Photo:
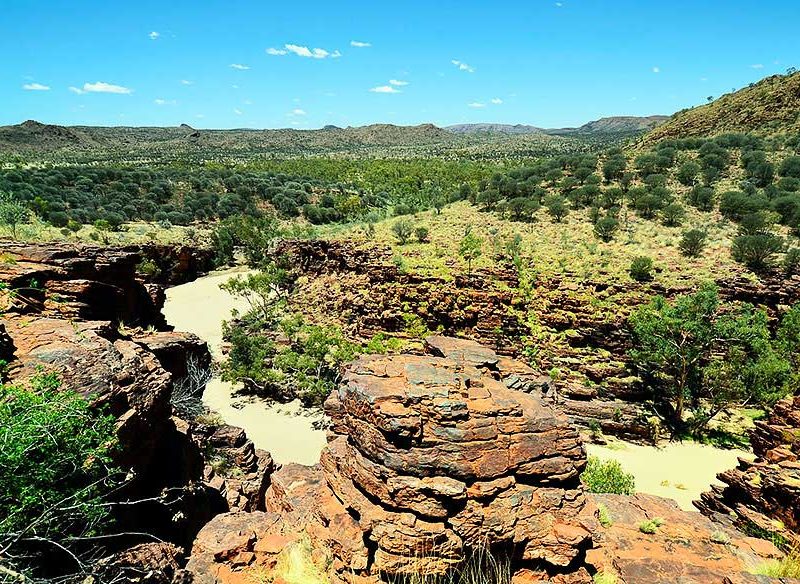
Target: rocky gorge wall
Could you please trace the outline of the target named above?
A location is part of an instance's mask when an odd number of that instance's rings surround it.
[[[140,504],[120,506],[116,516],[120,530],[151,534],[181,546],[189,545],[202,525],[218,513],[234,509],[258,509],[264,507],[264,496],[273,464],[268,453],[257,450],[240,429],[218,424],[206,425],[178,418],[171,402],[175,383],[186,375],[189,360],[203,368],[211,364],[206,342],[191,334],[170,331],[161,314],[163,287],[143,279],[136,269],[145,257],[138,250],[64,244],[29,244],[6,242],[0,243],[0,358],[8,363],[4,370],[11,383],[21,383],[42,372],[56,372],[63,389],[76,391],[117,419],[116,432],[120,445],[114,460],[130,477],[118,494],[120,500],[142,500]],[[181,553],[178,548],[144,544],[131,557],[162,561],[166,570]],[[225,459],[227,473],[215,471],[210,456]],[[123,570],[119,562],[113,559],[103,569]],[[191,277],[191,273],[174,269],[171,278]],[[137,537],[119,540],[125,546],[136,544]]]
[[[492,270],[457,275],[451,280],[401,271],[394,263],[391,248],[348,241],[286,241],[278,252],[287,255],[298,276],[292,300],[299,310],[314,318],[336,322],[352,337],[367,339],[381,331],[414,337],[421,327],[444,334],[476,340],[503,355],[534,354],[541,372],[542,387],[575,424],[600,428],[606,433],[636,440],[649,440],[652,430],[647,418],[651,415],[641,404],[646,397],[629,365],[630,334],[626,322],[632,310],[656,294],[670,297],[694,291],[691,285],[667,289],[655,283],[615,283],[584,281],[565,276],[538,280],[520,287],[516,272],[499,264]],[[721,298],[762,305],[775,317],[800,299],[800,278],[777,281],[755,281],[744,277],[718,281]]]

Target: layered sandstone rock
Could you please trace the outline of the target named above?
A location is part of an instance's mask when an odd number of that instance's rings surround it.
[[[574,573],[585,550],[592,546],[592,532],[597,527],[592,506],[587,504],[579,479],[586,457],[578,435],[566,419],[534,396],[508,388],[500,378],[499,367],[509,375],[531,375],[526,366],[502,358],[476,345],[438,337],[429,341],[448,357],[414,356],[364,356],[349,365],[340,386],[325,403],[333,428],[319,467],[286,466],[275,473],[265,499],[268,513],[246,520],[241,514],[216,517],[197,537],[189,566],[203,582],[236,582],[233,575],[272,568],[281,549],[301,537],[308,537],[317,549],[330,551],[332,564],[341,576],[351,573],[368,579],[380,574],[443,573],[461,564],[472,550],[484,547],[512,556],[516,565],[537,565],[540,574]],[[238,536],[225,535],[233,529]]]
[[[751,435],[751,442],[757,458],[753,461],[741,459],[737,468],[721,473],[718,477],[725,485],[703,494],[700,501],[694,503],[702,512],[725,524],[731,523],[751,533],[770,534],[789,547],[800,547],[800,396],[792,396],[777,403],[768,420],[758,420]]]

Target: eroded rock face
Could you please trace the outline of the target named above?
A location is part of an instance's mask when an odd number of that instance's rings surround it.
[[[722,524],[733,524],[744,530],[756,533],[773,534],[783,539],[788,547],[800,546],[800,396],[792,396],[777,403],[768,420],[756,421],[754,430],[751,434],[751,442],[757,458],[753,461],[740,459],[738,467],[722,473],[717,477],[726,485],[705,493],[695,504],[700,510]]]
[[[189,566],[214,575],[200,582],[235,582],[228,575],[271,568],[280,549],[303,535],[315,543],[314,548],[329,550],[338,574],[352,573],[368,579],[380,574],[442,573],[461,563],[472,549],[482,547],[505,550],[517,562],[539,565],[539,574],[574,572],[597,527],[593,506],[587,503],[578,477],[585,465],[585,454],[577,432],[566,419],[536,397],[505,386],[498,371],[530,374],[526,366],[503,359],[473,343],[437,337],[429,340],[445,357],[405,355],[361,357],[347,367],[342,383],[325,404],[333,426],[318,468],[288,465],[274,473],[266,497],[267,515],[255,516],[232,551],[218,552],[228,522],[239,523],[242,517],[219,516],[199,534]]]
[[[679,508],[675,501],[650,495],[638,494],[631,496],[602,494],[588,495],[599,506],[604,507],[604,512],[611,524],[602,530],[602,544],[587,553],[587,563],[595,570],[615,575],[621,584],[675,584],[739,584],[777,581],[771,579],[754,577],[751,571],[783,555],[768,541],[746,536],[737,530],[721,527],[699,513],[687,512]],[[660,524],[653,533],[643,533],[640,526],[643,521],[658,519]]]

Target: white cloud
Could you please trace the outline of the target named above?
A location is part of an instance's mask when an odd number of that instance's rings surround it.
[[[287,44],[283,47],[288,51],[298,56],[306,58],[323,59],[330,57],[333,58],[337,58],[341,56],[341,53],[337,50],[332,53],[322,48],[311,48],[304,46],[291,44]]]
[[[179,82],[183,85],[187,85],[185,86],[193,85],[194,81],[184,79]]]
[[[160,98],[158,98],[154,100],[155,104],[160,106],[167,105],[175,105],[177,104],[176,100],[167,100]]]
[[[464,71],[471,73],[475,73],[475,69],[469,65],[461,61],[453,59],[451,63],[456,66],[459,70]]]
[[[349,44],[353,47],[360,48],[367,48],[373,46],[370,44],[372,43],[359,41],[351,40]]]
[[[299,108],[295,108],[287,115],[296,116],[304,116],[308,113],[304,110]]]
[[[236,63],[234,63],[229,66],[232,68],[238,70],[249,70],[250,68],[249,66],[242,64]]]
[[[28,83],[22,86],[24,90],[33,91],[49,91],[50,87],[39,83],[34,82]]]
[[[652,68],[652,72],[657,74],[661,72],[661,71],[660,67],[657,66]]]
[[[160,37],[160,33],[155,31],[151,31],[148,36],[152,40],[156,40]]]
[[[287,55],[288,51],[284,49],[280,49],[272,47],[266,49],[266,53],[270,55],[277,56]]]
[[[491,99],[491,101],[492,104],[499,105],[503,103],[503,100],[500,98],[495,98]]]
[[[563,3],[561,2],[556,2],[555,5],[557,7],[563,7]]]
[[[389,82],[390,85],[401,87],[402,86],[406,86],[410,83],[402,80],[390,79]]]
[[[243,113],[240,109],[236,108],[234,108],[233,111],[234,114],[238,115],[242,115]]]
[[[93,93],[129,94],[133,92],[132,90],[126,87],[99,81],[92,83],[85,83],[82,88],[70,87],[69,90],[76,94]]]
[[[380,86],[374,87],[369,90],[371,92],[377,93],[394,94],[401,92],[392,85],[384,85]]]
[[[468,104],[468,107],[477,109],[486,107],[486,103],[477,102],[473,102]]]
[[[757,64],[752,64],[750,67],[754,69],[763,69],[764,67],[764,65],[759,63]]]

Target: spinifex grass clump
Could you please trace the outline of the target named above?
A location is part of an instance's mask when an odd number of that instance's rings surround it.
[[[469,552],[465,561],[455,569],[444,570],[443,566],[437,565],[435,559],[421,554],[418,559],[421,571],[408,575],[388,575],[383,578],[390,584],[510,584],[512,580],[512,571],[510,558],[503,552],[494,552],[485,546],[478,546]]]

